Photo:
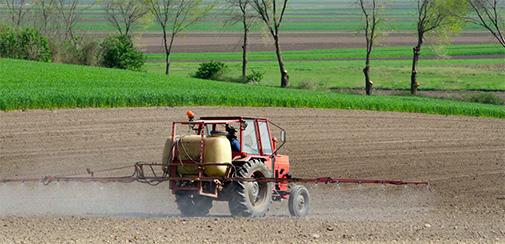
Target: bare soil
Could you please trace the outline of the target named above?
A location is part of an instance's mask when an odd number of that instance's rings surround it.
[[[282,50],[299,50],[322,49],[345,48],[360,48],[365,45],[365,41],[361,34],[351,32],[284,32],[281,34]],[[241,51],[242,41],[242,34],[234,32],[193,32],[189,33],[184,33],[177,38],[174,47],[174,52],[234,52]],[[160,53],[164,52],[162,45],[162,38],[160,34],[145,33],[137,37],[137,42],[144,52],[151,53]],[[471,44],[496,43],[492,36],[486,32],[465,32],[454,38],[452,43],[459,44]],[[380,46],[416,45],[416,36],[414,33],[402,32],[388,34],[381,39]],[[274,49],[269,38],[266,34],[254,33],[249,36],[250,51],[270,51]]]
[[[430,180],[431,191],[423,187],[311,185],[312,209],[310,216],[302,219],[290,218],[286,202],[275,203],[269,217],[262,219],[229,218],[225,203],[217,203],[209,218],[180,218],[165,184],[155,187],[136,184],[96,184],[22,185],[0,184],[0,243],[19,242],[187,242],[340,242],[344,241],[401,242],[480,242],[505,242],[505,120],[399,113],[309,109],[198,107],[192,109],[199,115],[237,115],[266,116],[287,129],[289,141],[282,153],[290,155],[293,175],[301,177],[318,177],[323,176]],[[170,121],[184,120],[185,108],[85,109],[72,110],[0,112],[0,177],[36,177],[48,175],[85,175],[87,167],[101,175],[101,170],[132,165],[136,161],[160,161],[162,144],[170,132]],[[129,173],[121,170],[117,174]]]
[[[483,91],[475,90],[455,90],[451,91],[447,90],[419,90],[418,94],[422,96],[437,98],[448,99],[463,101],[468,101],[468,96],[475,95],[479,95],[490,94],[505,102],[505,91],[491,91],[481,90]],[[410,90],[388,89],[374,89],[374,95],[406,96],[410,95]],[[354,89],[352,88],[332,88],[331,91],[340,93],[363,94],[363,89],[359,88]]]

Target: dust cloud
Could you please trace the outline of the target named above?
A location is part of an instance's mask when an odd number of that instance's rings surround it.
[[[168,187],[168,183],[163,183],[157,186],[150,186],[146,184],[136,183],[127,184],[123,183],[88,183],[66,182],[54,182],[48,185],[40,183],[0,183],[0,216],[22,216],[45,215],[70,216],[99,216],[128,217],[132,216],[151,217],[171,217],[180,215],[175,204],[174,198]],[[307,185],[311,195],[309,218],[316,218],[337,217],[342,220],[401,219],[408,215],[424,215],[429,213],[432,205],[432,192],[422,187],[384,186],[365,186],[349,185],[340,187],[335,185]],[[280,202],[274,202],[271,210],[268,215],[274,217],[284,217],[289,216],[288,207],[288,200]],[[229,216],[226,202],[215,202],[210,214],[214,217],[222,217]]]
[[[168,183],[159,185],[155,187],[138,183],[125,184],[117,183],[91,183],[63,182],[55,182],[48,185],[40,183],[0,183],[0,216],[13,215],[87,215],[110,216],[130,216],[134,215],[151,216],[164,216],[177,215],[178,211],[174,203],[168,188]]]
[[[351,221],[378,220],[378,221],[386,219],[391,220],[400,220],[408,216],[428,215],[433,209],[434,204],[437,200],[436,193],[424,186],[401,186],[379,185],[344,185],[340,186],[330,185],[314,185],[308,188],[312,192],[311,199],[311,212],[313,217],[328,217]]]

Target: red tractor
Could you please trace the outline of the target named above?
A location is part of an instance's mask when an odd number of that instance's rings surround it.
[[[300,217],[308,214],[310,197],[308,191],[304,186],[291,184],[281,179],[290,179],[289,156],[279,154],[279,151],[286,142],[286,131],[266,118],[244,117],[203,117],[196,120],[192,112],[188,112],[189,121],[183,122],[174,122],[172,126],[172,135],[165,145],[163,162],[167,165],[168,176],[170,177],[170,188],[175,195],[178,208],[184,216],[204,216],[208,214],[214,201],[227,201],[230,212],[233,216],[249,217],[263,217],[270,210],[273,201],[288,199],[290,215]],[[279,140],[271,134],[275,131],[279,133]]]

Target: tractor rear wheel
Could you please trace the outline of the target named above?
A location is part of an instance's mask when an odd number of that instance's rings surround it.
[[[212,207],[212,199],[208,197],[201,196],[193,192],[184,191],[180,191],[175,194],[176,202],[178,208],[183,216],[192,217],[203,217],[208,215],[210,210]]]
[[[303,217],[307,215],[309,211],[310,205],[310,195],[306,187],[305,187],[301,185],[292,185],[288,201],[288,206],[291,216],[296,217]]]
[[[273,183],[265,182],[260,182],[238,181],[232,183],[232,188],[230,192],[231,196],[228,203],[230,212],[233,216],[244,217],[264,217],[269,210],[272,204],[272,199]],[[252,159],[241,167],[237,169],[236,177],[249,178],[271,178],[271,171],[265,166],[263,162],[257,159]]]

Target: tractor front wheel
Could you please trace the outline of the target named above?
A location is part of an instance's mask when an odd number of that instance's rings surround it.
[[[203,217],[208,215],[210,210],[212,207],[212,199],[208,197],[201,196],[193,192],[184,191],[180,191],[175,194],[176,202],[178,208],[183,216],[192,217]]]
[[[296,217],[303,217],[307,215],[309,211],[310,205],[310,195],[306,187],[299,185],[292,185],[288,201],[288,206],[291,216]]]
[[[233,216],[246,217],[264,217],[269,210],[272,204],[273,183],[253,181],[238,181],[232,183],[232,187],[230,192],[231,197],[228,203],[230,212]],[[271,178],[271,171],[266,167],[262,161],[255,159],[253,159],[246,163],[241,167],[237,169],[236,176],[243,178]]]

